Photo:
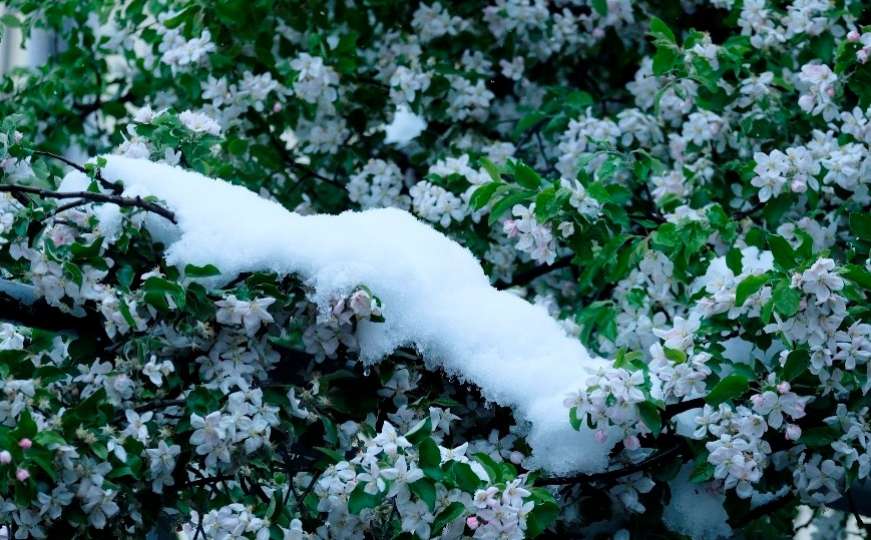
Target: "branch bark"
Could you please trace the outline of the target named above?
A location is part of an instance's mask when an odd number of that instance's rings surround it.
[[[135,207],[161,216],[173,223],[177,223],[174,213],[158,204],[148,201],[138,196],[131,198],[113,194],[86,192],[81,191],[75,192],[60,192],[27,186],[10,184],[8,185],[0,185],[0,192],[15,193],[26,193],[44,198],[59,199],[80,199],[91,202],[97,202],[112,203],[124,207]]]
[[[34,150],[33,154],[45,157],[59,161],[84,174],[88,174],[88,170],[82,166],[70,160],[63,156],[50,152],[42,150]],[[99,170],[96,170],[95,178],[102,187],[109,190],[113,193],[119,195],[122,193],[123,189],[117,182],[110,182],[103,177]]]

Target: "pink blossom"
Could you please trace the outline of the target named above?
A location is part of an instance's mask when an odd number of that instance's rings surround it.
[[[32,446],[32,441],[28,438],[21,438],[18,443],[19,447],[25,450],[30,449]]]
[[[16,477],[18,481],[23,482],[27,480],[30,476],[28,469],[20,468],[16,470]]]
[[[466,524],[468,528],[472,530],[476,530],[479,526],[479,522],[476,516],[471,516],[466,519]]]
[[[634,435],[626,436],[623,441],[624,447],[628,450],[637,450],[640,446],[640,442],[638,437]]]

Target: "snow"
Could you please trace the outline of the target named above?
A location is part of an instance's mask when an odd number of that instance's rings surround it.
[[[669,504],[664,509],[662,519],[668,529],[674,532],[688,536],[694,540],[713,540],[732,537],[732,530],[728,523],[728,515],[723,506],[725,496],[716,489],[706,489],[707,484],[693,484],[689,479],[693,466],[689,464],[684,466],[675,478],[669,482],[671,497]]]
[[[427,126],[425,119],[412,112],[405,106],[400,106],[395,112],[392,123],[384,126],[385,134],[385,143],[390,144],[396,144],[401,147],[420,135]]]
[[[101,174],[110,181],[122,180],[127,195],[155,195],[177,214],[178,227],[157,215],[149,215],[145,221],[150,233],[167,246],[166,261],[177,266],[214,264],[222,271],[221,279],[227,282],[242,272],[269,271],[282,275],[296,274],[315,288],[318,302],[365,284],[382,299],[385,323],[363,322],[358,330],[362,362],[374,363],[401,346],[415,346],[430,369],[440,368],[463,381],[477,385],[488,400],[513,408],[518,417],[531,422],[529,442],[533,450],[533,465],[557,474],[602,471],[614,442],[596,443],[591,430],[573,431],[562,402],[568,392],[581,388],[586,377],[585,367],[598,367],[606,361],[592,358],[577,339],[567,336],[561,326],[542,309],[511,293],[495,290],[471,252],[406,212],[396,209],[380,209],[329,215],[300,216],[244,188],[164,164],[118,156],[105,156],[107,163]],[[61,189],[77,189],[88,182],[80,172],[70,172]]]

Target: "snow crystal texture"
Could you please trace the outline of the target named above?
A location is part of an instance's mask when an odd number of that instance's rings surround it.
[[[671,495],[671,500],[664,510],[662,518],[667,527],[674,532],[686,535],[695,540],[715,540],[733,537],[732,530],[728,523],[728,515],[723,506],[725,496],[716,489],[708,489],[706,484],[697,484],[690,481],[692,465],[685,465],[678,474],[669,484]]]
[[[573,431],[562,402],[567,393],[582,386],[586,368],[602,365],[604,360],[592,358],[578,340],[567,336],[559,324],[542,309],[508,292],[495,290],[471,252],[406,212],[392,208],[328,215],[300,216],[244,188],[172,166],[117,156],[105,156],[107,164],[101,172],[106,179],[123,181],[126,195],[155,195],[177,214],[178,227],[158,216],[148,216],[146,224],[153,235],[167,246],[166,261],[177,266],[214,264],[228,280],[243,272],[269,271],[284,275],[296,274],[313,286],[322,300],[364,284],[383,300],[385,323],[361,323],[358,335],[363,362],[375,362],[401,346],[415,346],[430,367],[440,367],[457,379],[478,385],[487,399],[512,408],[518,416],[532,423],[529,439],[535,465],[558,474],[604,470],[612,444],[597,443],[589,430]],[[74,189],[87,180],[74,171],[66,178],[62,189]]]

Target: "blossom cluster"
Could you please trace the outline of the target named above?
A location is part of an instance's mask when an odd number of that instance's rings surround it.
[[[834,519],[824,511],[871,474],[867,402],[871,384],[871,82],[871,18],[860,0],[662,0],[487,0],[480,2],[316,2],[307,8],[230,0],[129,2],[9,0],[2,22],[54,32],[64,44],[39,67],[10,71],[0,81],[0,473],[0,537],[28,538],[180,535],[186,538],[525,538],[541,534],[590,536],[788,537],[800,505],[808,505],[823,532]],[[531,422],[491,403],[466,380],[420,360],[444,351],[416,350],[405,342],[383,360],[359,358],[373,325],[391,326],[391,308],[368,283],[345,283],[331,295],[275,266],[227,279],[219,267],[169,264],[174,222],[153,212],[162,202],[104,180],[99,159],[80,167],[90,182],[77,197],[58,192],[63,171],[101,152],[159,161],[237,183],[302,215],[396,207],[446,234],[478,257],[492,285],[531,300],[604,362],[565,384],[577,390],[551,398],[565,407],[554,421],[580,431],[553,451],[609,456],[575,476],[555,477],[531,459]],[[245,228],[259,216],[223,215]],[[341,278],[354,266],[344,260],[330,270]]]

